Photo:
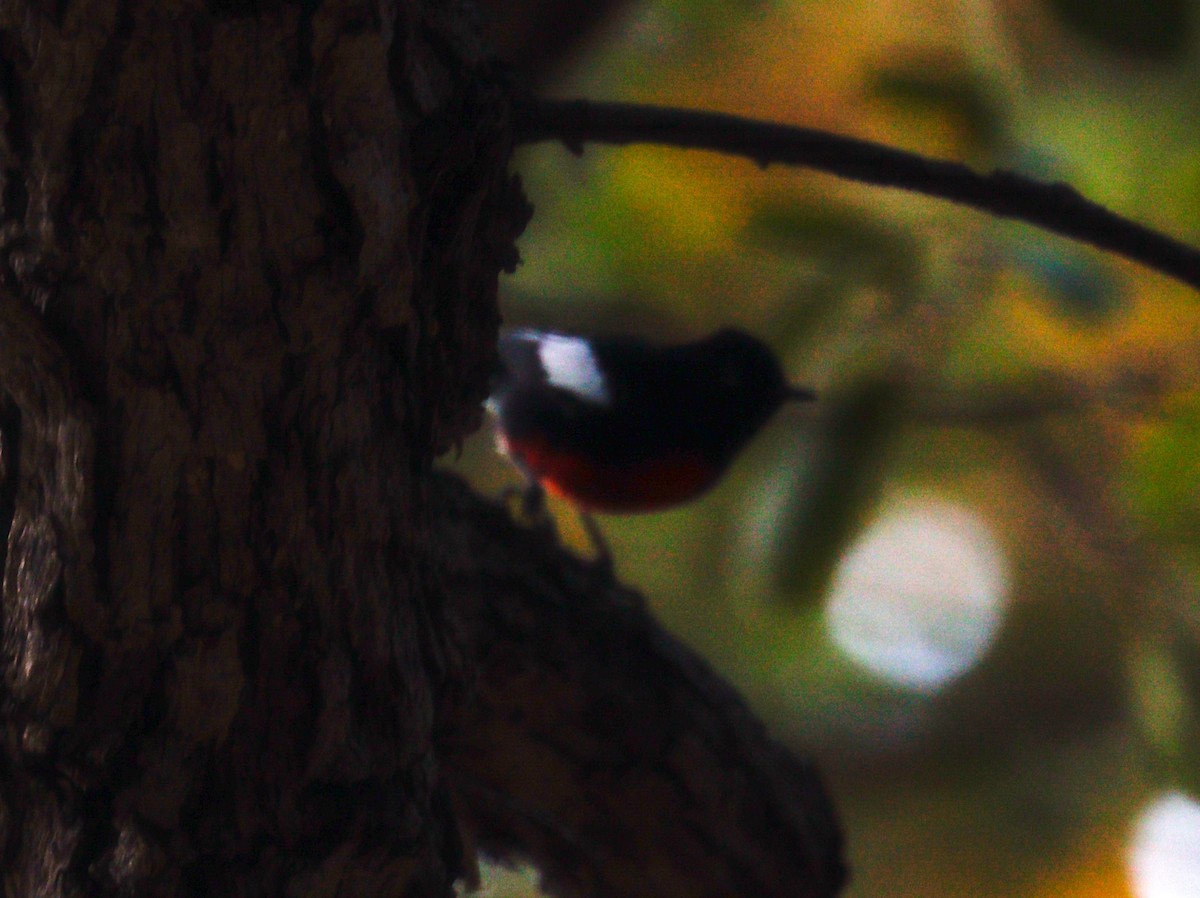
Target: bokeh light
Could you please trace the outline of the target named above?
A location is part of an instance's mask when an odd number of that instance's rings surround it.
[[[1200,895],[1200,803],[1179,792],[1169,792],[1156,799],[1144,809],[1135,824],[1130,846],[1129,861],[1129,874],[1134,895],[1138,898],[1195,898]]]
[[[1001,623],[1009,588],[1003,551],[986,523],[970,509],[943,501],[908,502],[889,512],[872,524],[841,561],[835,575],[826,618],[833,640],[848,655],[874,673],[900,685],[919,690],[937,690],[972,667],[989,648]]]

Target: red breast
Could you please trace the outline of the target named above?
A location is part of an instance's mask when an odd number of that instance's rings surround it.
[[[601,512],[647,512],[663,509],[689,501],[711,487],[720,476],[721,469],[698,454],[673,452],[663,457],[618,464],[601,462],[583,455],[560,451],[545,441],[535,437],[520,440],[502,439],[502,449],[538,479],[548,492],[565,498],[585,509]]]

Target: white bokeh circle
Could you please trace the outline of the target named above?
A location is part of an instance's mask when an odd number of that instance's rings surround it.
[[[1136,898],[1197,898],[1200,894],[1200,803],[1179,792],[1169,792],[1159,797],[1144,809],[1135,823],[1129,847],[1128,866],[1131,889]]]
[[[832,638],[842,651],[875,674],[907,688],[933,692],[970,668],[986,653],[1000,626],[1009,590],[1006,559],[988,524],[972,510],[951,502],[924,500],[899,504],[870,525],[842,559],[834,575],[826,616]]]

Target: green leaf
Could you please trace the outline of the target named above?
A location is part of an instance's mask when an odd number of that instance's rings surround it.
[[[801,603],[815,602],[823,597],[835,567],[849,541],[859,530],[868,512],[874,506],[885,480],[886,463],[904,417],[906,405],[905,387],[895,379],[882,374],[858,383],[844,396],[822,401],[832,403],[825,431],[815,444],[809,457],[795,467],[791,495],[780,519],[771,563],[777,591]]]
[[[884,286],[903,296],[911,296],[919,277],[922,255],[916,241],[907,232],[871,217],[866,211],[825,201],[819,204],[797,199],[772,199],[762,203],[752,210],[746,225],[745,236],[748,242],[783,254],[810,257],[827,268],[833,276]]]
[[[868,95],[907,110],[935,114],[957,125],[969,145],[978,153],[1001,149],[1006,140],[1008,123],[1002,106],[995,98],[990,87],[971,70],[951,60],[941,59],[906,60],[883,67],[868,77],[867,88]]]
[[[1195,535],[1200,532],[1200,492],[1196,489],[1200,480],[1200,393],[1192,393],[1170,401],[1160,422],[1153,426],[1131,458],[1128,473],[1121,481],[1128,503],[1158,540],[1186,549],[1195,547]]]
[[[1130,298],[1110,267],[1076,247],[1049,244],[1038,236],[1023,233],[1007,242],[1013,265],[1029,274],[1047,288],[1049,295],[1062,312],[1083,323],[1100,324],[1127,306]]]
[[[1180,58],[1186,51],[1194,23],[1194,5],[1188,0],[1050,0],[1050,5],[1064,23],[1110,52],[1148,61],[1165,61]]]
[[[1200,795],[1200,711],[1196,704],[1200,691],[1200,645],[1186,634],[1179,633],[1172,637],[1154,633],[1134,643],[1128,656],[1127,665],[1134,717],[1143,736],[1155,754],[1167,778],[1194,795]]]

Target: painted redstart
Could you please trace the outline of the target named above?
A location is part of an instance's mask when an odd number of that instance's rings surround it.
[[[737,453],[787,400],[814,400],[814,392],[788,384],[776,356],[760,341],[738,330],[726,329],[693,343],[661,347],[627,337],[591,338],[532,330],[513,330],[502,335],[498,348],[499,364],[488,406],[496,417],[498,447],[514,461],[532,486],[565,497],[587,512],[651,512],[691,500],[715,484]]]

